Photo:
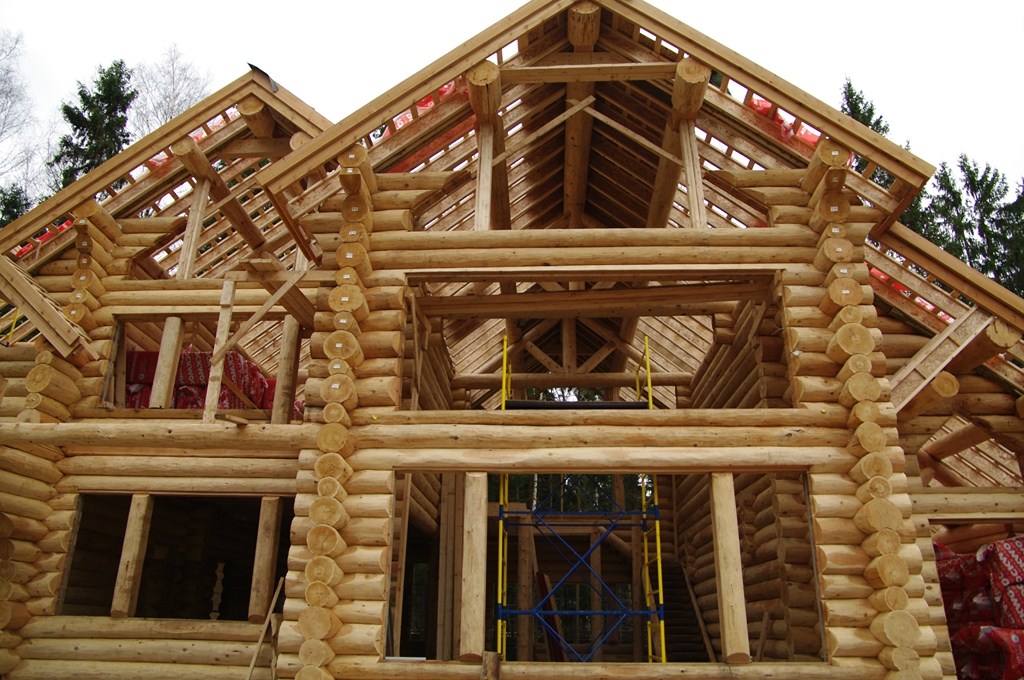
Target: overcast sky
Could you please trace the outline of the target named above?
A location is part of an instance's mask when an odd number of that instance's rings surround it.
[[[744,0],[653,0],[652,4],[827,103],[838,107],[841,85],[847,77],[873,101],[892,126],[889,137],[931,163],[954,162],[961,152],[1001,170],[1015,183],[1024,177],[1024,136],[1019,122],[1024,116],[1024,51],[1024,2],[1001,0],[952,1],[889,0],[854,3],[797,3]],[[125,9],[82,2],[0,2],[0,27],[24,34],[23,67],[40,120],[52,119],[60,103],[73,97],[77,81],[91,82],[97,67],[120,57],[130,64],[157,60],[170,44],[177,43],[184,56],[212,74],[212,91],[246,73],[250,61],[334,122],[518,8],[520,0],[347,2],[310,0],[302,3],[136,3]]]

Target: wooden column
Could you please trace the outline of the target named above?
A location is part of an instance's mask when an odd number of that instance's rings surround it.
[[[222,288],[218,321],[214,351],[208,381],[204,407],[203,421],[212,422],[215,418],[218,408],[219,398],[224,369],[224,358],[219,350],[224,346],[228,339],[231,323],[235,286],[235,282],[231,280],[225,280]]]
[[[284,320],[281,339],[275,390],[271,420],[272,424],[286,424],[290,421],[294,404],[301,328],[299,322],[293,317],[289,316]]]
[[[593,125],[593,117],[585,115],[573,115],[565,121],[565,149],[563,173],[563,213],[568,217],[568,226],[574,228],[581,227],[587,190],[587,177]],[[575,53],[591,53],[600,35],[601,8],[593,2],[585,1],[576,4],[568,10],[567,35]],[[566,86],[566,98],[571,102],[584,100],[593,95],[596,84],[592,82],[568,82]]]
[[[202,233],[205,209],[209,199],[211,183],[209,179],[201,179],[193,191],[191,204],[179,257],[178,268],[174,277],[180,280],[191,279],[194,274],[196,257],[198,253],[199,240]]]
[[[118,571],[115,583],[110,613],[112,618],[134,617],[136,608],[152,515],[153,499],[149,494],[137,494],[132,497]]]
[[[263,497],[261,503],[256,549],[254,561],[248,616],[250,622],[260,622],[264,620],[270,607],[275,577],[278,547],[283,505],[281,497]]]
[[[498,113],[501,106],[501,92],[500,69],[490,61],[483,61],[466,72],[466,80],[469,86],[470,103],[477,117],[477,141],[479,153],[475,221],[474,228],[478,230],[492,229],[507,230],[511,228],[511,219],[509,202],[507,165],[504,160],[494,163],[494,158],[503,155],[505,150],[505,128]]]
[[[462,562],[459,661],[481,661],[484,651],[486,602],[488,596],[486,590],[487,504],[487,474],[479,472],[470,472],[465,474],[465,495],[463,521],[463,547]]]
[[[692,122],[702,106],[707,85],[710,79],[710,69],[691,58],[685,58],[677,64],[672,100],[672,109],[663,133],[662,148],[674,156],[684,152],[683,158],[687,165],[687,187],[691,197],[691,227],[706,227],[706,220],[698,225],[693,212],[694,186],[702,183]],[[659,160],[646,226],[650,228],[661,228],[666,226],[683,168],[662,155]],[[704,214],[702,189],[697,189],[701,207],[699,213]]]
[[[751,659],[746,614],[738,520],[736,509],[734,478],[731,473],[716,472],[711,474],[711,513],[715,564],[717,579],[717,592],[721,631],[722,658],[727,664],[747,664]]]
[[[165,320],[150,399],[150,408],[173,408],[173,403],[175,380],[178,367],[183,336],[184,323],[182,317],[169,317]]]
[[[534,603],[533,599],[535,571],[535,552],[533,526],[520,526],[517,533],[518,551],[517,574],[517,608],[521,610],[530,609]],[[521,661],[532,661],[533,641],[533,616],[521,616],[516,621],[516,660]]]

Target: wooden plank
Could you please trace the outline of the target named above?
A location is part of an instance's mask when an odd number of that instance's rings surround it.
[[[137,494],[132,496],[111,606],[110,615],[115,618],[134,617],[140,586],[153,509],[153,497],[147,494]]]
[[[627,81],[671,80],[675,76],[676,64],[672,62],[658,62],[638,63],[631,62],[615,64],[606,63],[590,64],[567,64],[563,65],[508,67],[502,69],[502,79],[509,84],[531,83],[529,84],[560,82],[567,83]]]

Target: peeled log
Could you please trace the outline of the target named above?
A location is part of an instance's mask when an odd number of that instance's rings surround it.
[[[37,364],[25,378],[25,385],[28,392],[37,392],[58,402],[66,405],[76,402],[82,397],[75,380],[53,367],[45,364]]]
[[[920,636],[920,628],[915,618],[909,612],[902,610],[900,611],[884,612],[877,615],[870,624],[870,630],[879,640],[892,647],[910,647],[917,642]]]
[[[835,316],[841,308],[861,305],[864,301],[865,296],[861,285],[853,278],[842,277],[834,280],[827,288],[817,307],[828,316]]]
[[[893,586],[905,586],[910,578],[909,569],[906,562],[901,556],[889,554],[875,557],[864,570],[864,578],[868,584],[876,588],[883,588]]]
[[[339,453],[331,452],[318,456],[314,465],[314,470],[317,476],[321,478],[328,477],[334,478],[342,482],[344,482],[351,477],[354,472],[352,468]]]
[[[853,517],[854,522],[860,530],[868,534],[884,529],[898,530],[902,526],[903,520],[902,512],[890,499],[874,499],[866,503]]]
[[[939,402],[954,396],[959,392],[959,382],[953,374],[947,371],[943,371],[938,374],[915,395],[899,408],[898,417],[900,421],[910,420]]]
[[[875,341],[871,331],[858,323],[849,323],[840,327],[829,342],[825,350],[826,355],[834,361],[841,364],[855,355],[867,355],[875,350]]]
[[[306,639],[326,640],[335,637],[342,628],[341,622],[331,609],[324,607],[308,607],[300,613],[298,621],[298,629]]]
[[[847,447],[850,452],[859,457],[872,453],[883,451],[886,447],[887,439],[886,432],[876,423],[872,422],[863,423],[857,427]]]
[[[878,379],[868,373],[856,373],[844,383],[838,398],[839,403],[847,408],[851,408],[859,402],[864,401],[878,401],[882,394],[882,389]]]

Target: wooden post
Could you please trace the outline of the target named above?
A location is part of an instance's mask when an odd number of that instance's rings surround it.
[[[487,496],[487,474],[479,472],[470,472],[465,474],[465,495],[463,521],[463,551],[462,558],[459,660],[465,662],[477,662],[481,660],[484,651],[486,600]]]
[[[291,418],[295,396],[299,347],[300,341],[300,323],[293,317],[289,316],[284,320],[282,334],[280,341],[280,352],[271,420],[272,424],[287,424]]]
[[[535,552],[533,526],[519,526],[517,535],[518,551],[517,574],[517,608],[521,610],[527,610],[533,607],[534,601],[533,595],[535,578],[534,557]],[[533,616],[521,616],[516,619],[516,661],[532,661],[533,641]]]
[[[152,495],[144,494],[133,495],[126,526],[121,556],[112,599],[110,615],[116,618],[133,617],[135,614],[152,515],[153,503]]]
[[[711,516],[713,527],[713,541],[717,583],[717,592],[721,631],[722,659],[729,664],[748,664],[751,658],[747,624],[738,521],[736,506],[734,479],[732,473],[716,472],[711,474]]]
[[[248,616],[250,623],[263,621],[271,604],[270,596],[276,570],[277,556],[283,505],[280,497],[264,497],[261,501],[256,550],[254,559]]]
[[[182,317],[169,317],[165,320],[150,399],[150,408],[173,408],[174,389],[183,336],[184,323]]]
[[[219,355],[219,351],[227,342],[230,331],[235,285],[234,280],[225,280],[222,288],[213,359],[210,368],[204,407],[203,420],[207,422],[213,422],[218,409],[220,392],[224,369],[224,357]]]

